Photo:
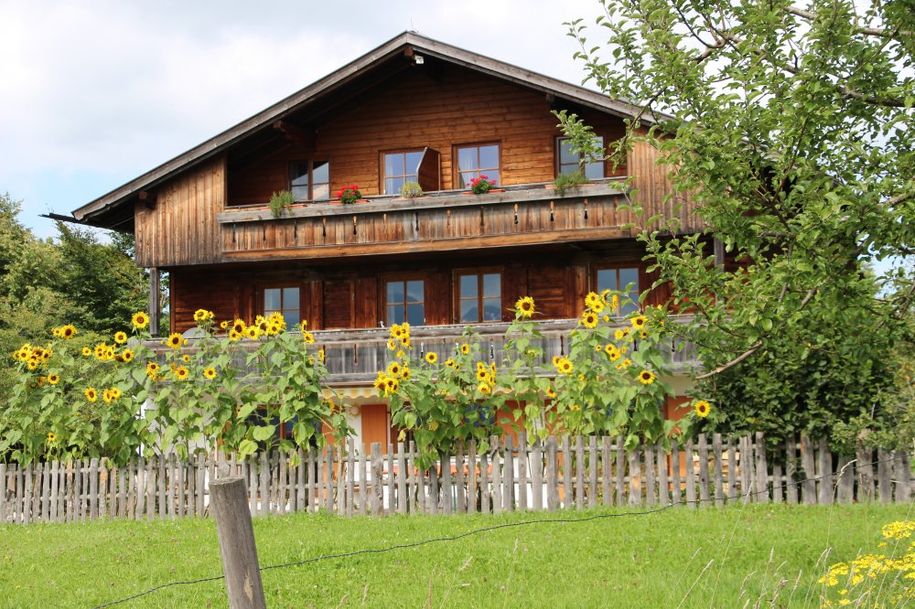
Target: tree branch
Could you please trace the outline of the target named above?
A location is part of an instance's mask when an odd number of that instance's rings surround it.
[[[855,26],[855,30],[860,33],[865,35],[885,38],[908,37],[915,36],[915,33],[906,31],[890,30],[861,26]],[[814,21],[817,17],[817,12],[811,11],[794,6],[788,6],[785,11],[809,21]]]
[[[757,340],[751,347],[741,354],[728,362],[718,367],[711,371],[695,377],[695,380],[702,380],[717,375],[738,364],[752,355],[762,347],[763,343],[761,340]]]

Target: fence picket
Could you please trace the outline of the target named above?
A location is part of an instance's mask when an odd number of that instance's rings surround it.
[[[708,464],[709,456],[707,439],[705,433],[699,433],[698,438],[699,472],[699,499],[703,505],[708,505],[710,500],[709,483],[709,473]]]
[[[616,477],[615,481],[616,485],[616,505],[621,506],[625,504],[625,483],[626,469],[624,447],[624,443],[622,437],[618,436],[615,441],[616,457]]]
[[[492,436],[491,441],[492,449],[492,495],[493,513],[498,514],[502,512],[503,506],[502,477],[501,466],[500,441],[497,436]]]
[[[561,455],[563,474],[562,492],[560,496],[563,508],[571,507],[573,503],[573,472],[572,467],[573,463],[572,454],[570,447],[570,441],[568,437],[564,437],[562,443],[562,455]]]
[[[637,506],[642,504],[642,496],[641,471],[639,460],[639,449],[627,452],[629,477],[629,489],[628,502],[630,506]]]
[[[652,446],[647,446],[643,449],[644,459],[645,485],[645,491],[646,501],[649,506],[654,506],[656,502],[655,475],[655,465],[654,450]]]
[[[681,461],[680,457],[681,453],[677,442],[673,441],[671,445],[670,461],[671,465],[672,481],[672,504],[679,505],[682,501],[681,472]]]
[[[528,451],[529,447],[525,431],[521,431],[519,435],[518,449],[519,453],[518,458],[518,494],[517,492],[518,508],[521,511],[528,511]]]
[[[670,491],[668,478],[667,455],[662,446],[658,445],[656,448],[656,463],[658,475],[659,501],[662,505],[670,505]]]
[[[819,497],[819,503],[823,505],[833,504],[832,455],[828,447],[827,440],[823,437],[819,442],[819,470],[818,474],[820,490]]]
[[[785,471],[785,489],[786,503],[795,505],[798,501],[798,486],[796,481],[797,469],[797,458],[796,443],[793,438],[789,438],[786,442]]]
[[[873,462],[873,449],[860,445],[856,447],[856,467],[858,491],[857,499],[859,502],[864,501],[872,501],[875,495],[874,491],[875,485]]]
[[[724,505],[723,461],[723,453],[722,436],[718,433],[714,433],[713,438],[712,446],[714,461],[714,467],[713,471],[714,485],[715,504],[718,508]]]
[[[685,444],[685,479],[686,503],[688,507],[693,509],[697,507],[696,498],[695,465],[693,454],[694,448],[691,440]]]
[[[583,438],[579,435],[575,441],[575,505],[576,509],[583,509],[584,505],[584,472],[585,468],[584,447]]]
[[[908,503],[911,492],[911,475],[906,451],[894,450],[894,464],[895,493],[894,498],[897,503]]]
[[[452,489],[451,460],[450,456],[443,455],[440,461],[441,465],[441,474],[442,510],[444,514],[452,514]]]
[[[552,512],[556,510],[559,504],[558,487],[558,467],[557,442],[555,436],[549,436],[547,440],[546,473],[547,507],[548,511]]]
[[[603,506],[611,506],[613,502],[613,498],[611,494],[611,478],[612,474],[611,467],[611,438],[608,436],[603,436],[601,446],[601,459],[602,473],[601,477]]]

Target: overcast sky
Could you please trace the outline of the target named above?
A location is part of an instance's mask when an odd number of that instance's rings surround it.
[[[53,223],[38,216],[49,211],[67,213],[253,114],[408,29],[448,43],[578,84],[584,69],[571,58],[576,46],[561,23],[581,16],[591,21],[600,9],[597,0],[480,0],[409,2],[296,1],[149,2],[0,0],[0,190],[23,202],[23,221],[42,237],[54,233]]]

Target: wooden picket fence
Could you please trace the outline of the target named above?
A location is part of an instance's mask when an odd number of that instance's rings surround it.
[[[174,455],[136,459],[125,467],[108,466],[97,459],[34,464],[27,467],[0,463],[0,522],[68,522],[107,518],[153,519],[208,515],[210,480],[239,475],[246,480],[251,513],[258,515],[305,511],[325,511],[341,515],[533,511],[602,506],[683,505],[691,507],[754,502],[779,502],[813,504],[848,503],[860,501],[907,502],[914,495],[908,455],[905,451],[860,449],[854,458],[833,456],[825,441],[814,442],[806,438],[787,442],[774,460],[765,450],[762,434],[733,440],[704,436],[668,451],[649,445],[627,452],[620,438],[602,437],[550,438],[545,442],[528,442],[523,436],[493,437],[490,451],[479,452],[473,443],[425,471],[418,469],[414,447],[398,443],[395,450],[383,455],[379,443],[358,451],[351,439],[346,446],[296,454],[296,466],[288,456],[262,454],[245,462],[223,454],[200,456],[182,463]]]

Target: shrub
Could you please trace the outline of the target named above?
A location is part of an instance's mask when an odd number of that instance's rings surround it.
[[[268,205],[274,218],[280,218],[285,212],[294,202],[294,198],[291,192],[287,190],[276,192],[273,193],[269,201]]]
[[[588,178],[580,171],[575,171],[575,172],[560,174],[554,181],[554,186],[557,192],[562,196],[567,190],[589,182]]]
[[[400,190],[400,196],[404,198],[414,198],[423,196],[424,192],[420,185],[416,182],[410,181],[406,181],[402,186]]]

